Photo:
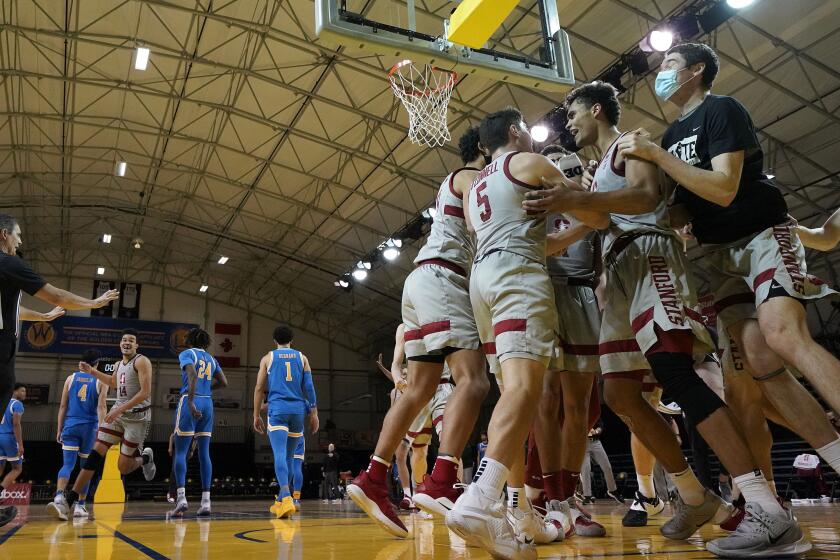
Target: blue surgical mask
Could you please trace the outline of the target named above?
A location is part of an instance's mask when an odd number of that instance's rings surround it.
[[[665,101],[667,101],[683,84],[679,83],[677,78],[679,70],[669,69],[671,70],[663,70],[658,73],[655,82],[655,92],[658,97]]]

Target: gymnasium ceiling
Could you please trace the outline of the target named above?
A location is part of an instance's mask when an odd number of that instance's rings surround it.
[[[26,255],[43,273],[66,278],[94,278],[97,265],[107,267],[106,277],[165,285],[169,289],[194,294],[206,281],[211,299],[286,321],[352,348],[369,349],[371,342],[389,337],[398,319],[401,288],[419,243],[407,248],[397,261],[376,269],[349,293],[333,286],[337,277],[432,202],[439,180],[458,163],[454,148],[421,149],[407,141],[407,117],[389,90],[385,72],[395,61],[321,44],[314,35],[313,0],[65,0],[0,0],[0,55],[2,61],[0,107],[0,208],[22,218]],[[840,200],[840,58],[840,2],[759,0],[704,38],[718,48],[723,67],[714,91],[737,96],[752,111],[770,167],[784,189],[793,215],[807,224],[819,222]],[[559,0],[560,19],[570,36],[577,80],[588,81],[606,69],[662,19],[693,2],[677,0]],[[533,120],[562,100],[559,96],[469,77],[459,82],[449,109],[453,137],[491,111],[515,103]],[[654,99],[651,73],[624,93],[623,128],[645,127],[658,137],[675,111]],[[534,48],[534,0],[521,0],[517,28],[508,30],[518,49]],[[811,270],[833,281],[837,257],[813,255]],[[442,0],[417,0],[420,10],[443,17],[455,4]],[[152,49],[147,71],[133,70],[134,50],[140,44]],[[113,171],[118,160],[127,161],[127,175],[117,178]],[[110,246],[100,243],[103,232],[114,235]],[[133,238],[143,239],[142,249],[132,249]],[[227,265],[216,264],[221,255],[231,258]]]

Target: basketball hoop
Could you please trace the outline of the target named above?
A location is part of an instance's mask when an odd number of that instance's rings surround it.
[[[447,108],[457,77],[455,72],[427,65],[420,68],[414,65],[411,60],[403,60],[392,67],[388,74],[392,88],[396,96],[403,104],[409,115],[409,139],[414,143],[431,147],[440,146],[452,139],[447,127]]]

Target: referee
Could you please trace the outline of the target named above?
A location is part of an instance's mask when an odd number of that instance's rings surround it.
[[[63,308],[73,310],[99,308],[118,298],[119,294],[116,290],[111,290],[94,300],[88,299],[55,287],[45,281],[22,259],[16,256],[17,249],[22,243],[20,226],[15,218],[6,214],[0,214],[0,412],[7,409],[15,382],[14,361],[17,346],[18,324],[21,317],[28,320],[51,320],[63,314]],[[58,307],[45,314],[35,312],[20,307],[21,290]],[[15,518],[17,511],[14,506],[1,506],[0,511],[0,528]]]

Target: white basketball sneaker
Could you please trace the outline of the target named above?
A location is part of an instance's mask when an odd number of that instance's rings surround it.
[[[74,520],[79,519],[89,519],[89,514],[87,510],[85,505],[83,505],[77,502],[74,507],[73,516]]]
[[[526,507],[522,508],[516,507],[509,508],[510,514],[513,518],[514,522],[514,529],[518,539],[526,542],[532,540],[537,544],[547,544],[558,540],[559,530],[557,526],[534,509],[530,501],[526,499]]]
[[[462,496],[457,500],[453,509],[446,514],[446,526],[469,544],[487,550],[494,558],[506,560],[536,560],[537,554],[533,541],[524,542],[517,537],[513,526],[506,513],[507,508],[501,496],[490,496],[477,484],[471,484]]]
[[[146,447],[142,452],[141,456],[148,457],[148,461],[142,465],[143,474],[146,481],[151,481],[154,479],[156,472],[156,467],[154,461],[154,454],[152,448]]]

